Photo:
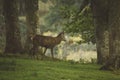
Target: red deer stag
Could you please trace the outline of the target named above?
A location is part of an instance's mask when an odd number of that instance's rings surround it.
[[[37,50],[39,46],[44,47],[45,47],[45,49],[43,53],[44,56],[45,54],[47,49],[51,49],[51,55],[53,59],[54,57],[53,53],[53,49],[56,45],[60,44],[61,41],[65,41],[64,32],[60,32],[62,33],[58,34],[58,36],[54,37],[49,36],[37,35],[36,35],[32,38],[33,42],[33,48],[32,49],[33,53],[33,57],[35,55]]]

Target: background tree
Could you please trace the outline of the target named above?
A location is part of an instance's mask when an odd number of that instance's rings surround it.
[[[0,0],[0,16],[2,13],[3,8],[2,10],[3,3],[3,0]]]
[[[0,52],[3,52],[3,50],[5,46],[4,47],[5,43],[5,31],[4,22],[4,18],[2,12],[3,14],[3,0],[0,0],[0,43],[1,41],[0,46]]]
[[[19,14],[20,16],[24,16],[25,14],[25,0],[18,0],[19,10]]]
[[[119,20],[120,14],[120,9],[119,11],[120,6],[119,3],[120,5],[120,0],[115,0],[117,1],[111,0],[107,2],[110,4],[106,6],[109,7],[108,16],[107,14],[108,18],[108,22],[109,20],[108,24],[109,28],[108,26],[109,30],[109,34],[110,32],[109,37],[109,51],[110,55],[109,53],[109,58],[104,66],[103,65],[101,69],[106,70],[116,70],[120,69],[120,35],[119,37],[120,31],[120,18]],[[102,9],[104,9],[103,7]]]
[[[65,31],[71,33],[75,34],[73,33],[80,34],[83,40],[82,39],[82,44],[83,42],[86,43],[90,43],[88,42],[96,43],[95,36],[94,32],[95,34],[95,29],[93,24],[93,20],[92,15],[93,17],[91,10],[90,5],[86,5],[79,14],[77,12],[73,13],[74,17],[73,15],[72,19],[69,19],[72,21],[70,21],[65,24],[66,26],[65,25],[64,30],[67,30]]]
[[[25,5],[26,15],[27,29],[27,37],[25,47],[24,47],[26,52],[28,52],[30,50],[31,46],[31,42],[30,37],[31,35],[35,35],[37,33],[38,23],[39,18],[38,17],[38,0],[25,0]]]
[[[6,29],[6,45],[4,53],[18,53],[22,52],[21,38],[19,29],[18,24],[18,11],[17,0],[10,0],[12,1],[7,0],[3,0],[4,2],[3,6],[4,12],[5,23]]]
[[[109,45],[108,32],[108,4],[107,0],[106,1],[102,0],[94,0],[90,1],[93,2],[91,4],[94,18],[94,22],[96,30],[96,41],[97,53],[98,63],[101,64],[105,63],[107,59],[107,58],[109,55],[109,49],[108,45],[109,47],[108,43]]]
[[[95,37],[94,32],[95,32],[93,24],[92,20],[93,21],[91,10],[89,2],[89,0],[70,0],[72,1],[64,0],[52,0],[50,1],[54,1],[54,6],[51,7],[50,10],[51,8],[51,13],[48,15],[46,19],[49,25],[47,26],[50,26],[54,24],[56,26],[60,29],[60,27],[63,26],[62,28],[64,28],[62,29],[66,31],[66,32],[74,34],[75,32],[75,36],[77,34],[81,34],[82,36],[83,42],[91,42],[95,43]]]

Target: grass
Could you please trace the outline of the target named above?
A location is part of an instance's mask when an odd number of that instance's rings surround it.
[[[113,72],[105,71],[99,71],[100,65],[92,64],[85,64],[73,63],[62,61],[46,61],[48,60],[41,61],[28,59],[12,58],[0,57],[0,80],[120,80],[120,75],[114,74]]]

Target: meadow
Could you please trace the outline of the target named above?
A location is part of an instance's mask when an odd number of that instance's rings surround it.
[[[102,66],[100,65],[88,63],[84,64],[82,63],[78,63],[70,61],[60,61],[44,60],[35,60],[24,58],[7,57],[0,57],[0,80],[120,80],[120,74],[116,74],[116,72],[106,71],[102,71],[98,69]]]

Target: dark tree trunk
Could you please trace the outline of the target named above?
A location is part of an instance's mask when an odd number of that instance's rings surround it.
[[[30,49],[32,44],[30,38],[31,35],[35,35],[37,31],[38,25],[38,19],[39,21],[38,16],[38,0],[25,0],[26,16],[27,26],[27,37],[25,47],[25,52],[29,52]]]
[[[24,16],[25,14],[25,0],[18,0],[19,4],[19,14],[20,16]]]
[[[0,16],[1,16],[3,8],[2,9],[3,4],[3,0],[0,0]]]
[[[3,0],[4,2],[4,8],[3,6],[4,12],[5,21],[6,31],[6,45],[4,53],[18,53],[22,52],[22,48],[21,41],[20,33],[18,25],[18,11],[17,0]]]
[[[106,61],[109,54],[109,45],[108,30],[108,8],[106,6],[108,5],[107,0],[106,1],[102,0],[92,0],[91,3],[92,11],[93,9],[94,21],[96,29],[96,40],[97,52],[97,56],[98,64],[102,64],[106,62],[104,61]]]
[[[109,30],[110,34],[109,35],[109,41],[110,39],[109,44],[110,54],[109,59],[104,66],[101,67],[102,70],[114,70],[118,69],[116,70],[120,69],[120,8],[119,10],[120,6],[120,0],[115,0],[117,1],[111,0],[110,0],[109,4],[108,8],[109,6]]]

